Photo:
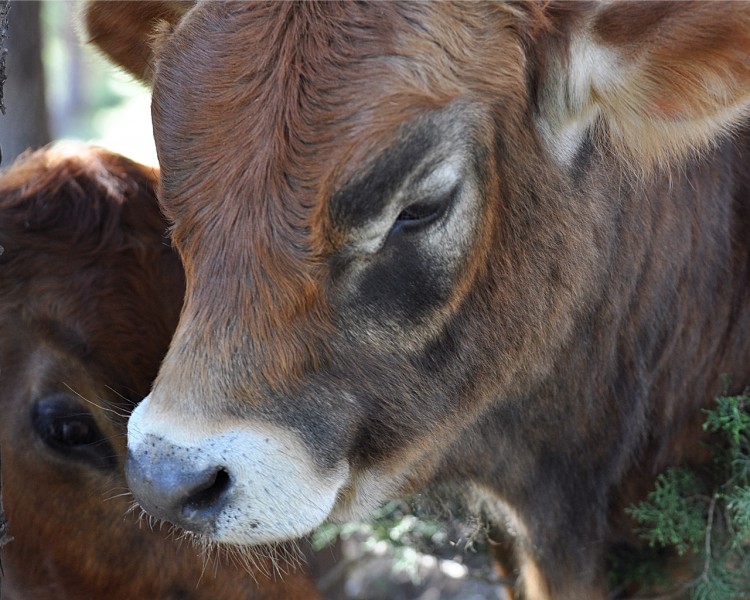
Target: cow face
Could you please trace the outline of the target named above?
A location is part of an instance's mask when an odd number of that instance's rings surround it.
[[[349,27],[357,39],[329,49],[312,47],[294,70],[278,54],[300,52],[293,46],[314,15],[292,9],[293,29],[279,33],[274,52],[242,66],[242,75],[213,63],[197,64],[194,30],[210,23],[237,31],[237,39],[216,38],[216,55],[229,59],[240,38],[259,53],[265,18],[281,18],[288,8],[276,7],[265,17],[247,5],[206,5],[190,14],[173,35],[159,41],[159,62],[154,83],[154,119],[162,169],[161,197],[190,280],[181,326],[153,393],[131,420],[131,451],[134,458],[147,448],[166,447],[181,466],[179,487],[192,491],[188,507],[177,518],[150,484],[175,472],[175,462],[130,461],[131,480],[144,482],[142,501],[146,509],[236,544],[266,541],[304,534],[331,514],[342,517],[360,514],[425,479],[437,457],[431,444],[436,430],[446,430],[446,444],[461,430],[456,420],[470,421],[483,401],[472,380],[483,353],[463,364],[452,360],[464,334],[448,334],[479,299],[471,294],[497,225],[489,198],[499,193],[494,170],[497,137],[513,144],[511,124],[521,119],[522,57],[518,44],[506,39],[495,86],[507,136],[496,135],[495,115],[471,100],[472,90],[451,78],[434,94],[424,90],[423,78],[446,77],[430,61],[431,49],[412,61],[400,57],[399,35],[412,36],[406,14],[392,14],[394,36],[367,40],[367,32],[379,15],[373,7],[355,15]],[[213,101],[174,85],[188,69],[198,90],[211,85]],[[321,68],[337,83],[304,90],[299,86]],[[351,16],[329,6],[330,35]],[[185,164],[175,153],[216,156],[216,161]],[[222,157],[227,144],[248,148],[227,164]],[[502,10],[488,13],[498,28],[511,25]],[[301,140],[288,147],[284,136],[302,127]],[[164,396],[164,380],[187,384]],[[288,94],[294,95],[300,114],[290,113]],[[218,306],[212,301],[219,295],[237,301]],[[479,65],[466,64],[482,86]],[[375,98],[366,81],[378,81]]]
[[[739,122],[748,108],[748,13],[725,5],[684,9],[677,4],[640,5],[432,4],[259,4],[205,2],[153,26],[153,60],[132,70],[152,82],[154,131],[163,177],[159,196],[187,271],[186,301],[173,342],[150,395],[129,421],[128,483],[146,511],[222,542],[248,544],[302,535],[326,519],[361,515],[391,496],[413,491],[436,479],[473,480],[513,514],[527,550],[542,562],[565,555],[567,573],[587,583],[602,576],[598,566],[586,571],[586,552],[601,555],[607,495],[644,436],[643,385],[635,362],[614,360],[620,339],[608,326],[635,322],[628,305],[656,252],[672,288],[687,253],[642,240],[641,230],[667,239],[683,230],[649,201],[664,192],[670,211],[676,207],[665,170]],[[122,64],[122,46],[106,41],[123,33],[91,17],[93,39]],[[531,597],[544,598],[554,569],[546,565]],[[613,390],[635,390],[631,401],[597,402]],[[558,597],[596,597],[585,584]],[[89,15],[115,14],[118,7],[93,4]],[[645,312],[658,305],[656,293],[638,305]],[[591,462],[566,476],[583,453]],[[559,531],[547,547],[543,532]],[[604,363],[589,369],[592,355]]]

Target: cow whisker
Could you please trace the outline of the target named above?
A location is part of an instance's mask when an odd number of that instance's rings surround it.
[[[139,524],[145,522],[152,531],[168,526],[166,537],[181,547],[184,542],[189,542],[197,551],[203,562],[198,585],[212,564],[214,574],[218,573],[222,563],[226,562],[248,573],[257,584],[258,572],[268,579],[283,580],[292,572],[299,569],[307,563],[305,555],[296,540],[290,542],[266,544],[257,546],[243,545],[235,546],[217,542],[205,536],[185,530],[165,520],[156,518],[148,514],[134,499],[125,513],[126,516],[138,512],[137,519]],[[111,499],[133,495],[128,491],[113,495]]]
[[[123,515],[123,516],[127,517],[127,516],[135,514],[136,511],[139,507],[137,501],[133,500],[128,508]],[[140,517],[137,517],[138,520],[140,520]]]
[[[128,497],[132,497],[132,493],[128,490],[124,491],[125,492],[116,493],[112,495],[105,495],[103,499],[106,503],[107,502],[114,500],[118,498]],[[131,510],[129,508],[127,515]]]
[[[258,560],[259,555],[257,550],[254,549],[250,551],[244,547],[234,547],[224,546],[225,554],[233,564],[249,573],[260,572],[267,578],[271,578],[271,572],[268,568],[267,561]]]
[[[68,384],[63,381],[63,385],[72,393],[87,404],[97,408],[103,412],[105,416],[110,417],[109,422],[112,424],[118,424],[123,420],[127,420],[131,414],[132,410],[125,412],[119,411],[105,403],[97,402],[83,395]],[[113,389],[112,392],[117,393]],[[115,418],[110,418],[114,415]]]
[[[192,535],[192,541],[195,547],[200,548],[199,555],[202,560],[201,580],[208,568],[209,563],[213,563],[214,576],[219,571],[221,555],[217,544],[201,536]],[[253,580],[257,585],[257,580],[253,575]]]
[[[127,406],[119,407],[123,410],[122,415],[128,418],[132,412],[137,404],[132,399],[127,397],[110,386],[109,385],[105,385],[106,388],[118,397],[126,402],[130,407],[129,409]]]

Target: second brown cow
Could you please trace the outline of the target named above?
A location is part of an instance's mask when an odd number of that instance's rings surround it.
[[[208,551],[204,557],[188,539],[178,544],[167,528],[151,530],[147,519],[139,524],[129,508],[133,502],[123,478],[125,417],[148,390],[169,341],[181,306],[184,282],[181,265],[165,237],[166,225],[159,212],[154,195],[154,171],[102,150],[78,148],[74,151],[44,150],[25,156],[0,176],[0,440],[2,447],[3,500],[13,539],[3,550],[3,571],[0,594],[4,600],[291,600],[319,599],[310,578],[279,555],[274,566],[271,550],[261,551],[244,565]]]

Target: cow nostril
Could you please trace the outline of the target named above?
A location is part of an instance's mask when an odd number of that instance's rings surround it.
[[[216,465],[200,470],[195,470],[188,461],[173,457],[174,453],[166,457],[144,452],[141,458],[130,452],[127,458],[125,471],[129,487],[143,509],[152,516],[169,521],[184,529],[198,533],[210,534],[230,498],[234,485],[233,478],[225,467]]]
[[[191,496],[184,502],[184,510],[187,512],[201,512],[216,507],[222,497],[230,485],[231,481],[229,474],[225,469],[221,468],[212,474],[204,484],[193,492]]]

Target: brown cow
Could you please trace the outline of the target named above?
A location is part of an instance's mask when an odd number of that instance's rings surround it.
[[[165,226],[154,197],[154,171],[102,150],[78,149],[75,154],[47,149],[25,156],[0,176],[0,352],[0,443],[2,447],[3,499],[14,540],[3,548],[2,600],[39,599],[69,600],[244,599],[310,600],[319,597],[305,573],[289,573],[281,580],[274,576],[270,560],[260,557],[251,574],[208,556],[204,559],[188,541],[179,546],[163,532],[125,517],[131,503],[122,471],[125,454],[125,415],[148,390],[177,321],[184,286],[181,265],[164,238]]]
[[[128,482],[142,506],[152,514],[224,543],[247,544],[297,537],[326,520],[365,514],[385,500],[442,481],[474,488],[514,534],[527,599],[595,600],[607,597],[605,558],[610,548],[631,536],[622,508],[642,496],[660,468],[697,456],[700,409],[721,388],[720,375],[729,373],[734,391],[750,384],[750,205],[747,176],[748,131],[742,126],[750,105],[750,4],[709,2],[535,3],[152,3],[138,12],[107,2],[87,6],[90,38],[114,59],[153,84],[153,125],[163,177],[159,194],[187,273],[186,301],[173,342],[151,393],[129,420]]]

